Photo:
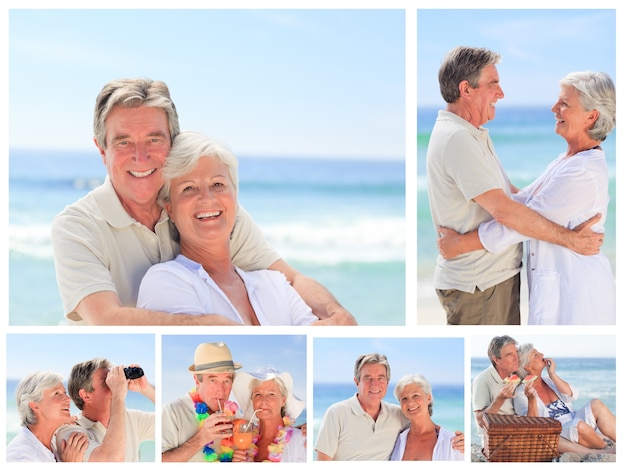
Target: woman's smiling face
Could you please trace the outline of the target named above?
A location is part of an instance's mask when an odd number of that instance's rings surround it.
[[[423,389],[418,384],[411,383],[406,385],[399,395],[399,402],[404,415],[409,419],[413,417],[419,416],[424,413],[428,416],[430,416],[428,409],[428,407],[431,401],[431,396],[425,393]]]
[[[237,208],[236,192],[227,166],[216,157],[210,156],[202,156],[195,168],[187,174],[171,180],[170,201],[165,206],[180,234],[181,244],[197,246],[208,239],[228,240],[235,224]]]
[[[583,135],[586,135],[587,131],[592,128],[597,118],[594,111],[585,111],[580,102],[578,92],[573,86],[566,85],[561,87],[561,91],[558,99],[551,109],[555,116],[556,121],[555,128],[555,132],[560,135],[568,142],[578,139]]]

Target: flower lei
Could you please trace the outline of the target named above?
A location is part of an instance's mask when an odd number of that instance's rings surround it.
[[[204,445],[203,450],[204,460],[208,462],[231,462],[234,450],[232,437],[221,439],[221,444],[217,449],[211,448],[212,441]],[[194,405],[196,416],[199,426],[203,426],[203,421],[210,416],[208,405],[202,401],[197,391],[194,387],[189,393]],[[229,401],[224,401],[224,412],[227,416],[235,414],[238,409],[237,403]]]
[[[273,462],[281,462],[283,451],[284,453],[284,446],[290,441],[294,431],[294,422],[288,415],[283,418],[283,426],[279,426],[277,434],[272,443],[268,445],[268,461]],[[253,437],[253,442],[249,451],[249,455],[251,456],[253,461],[258,452],[257,444],[260,439],[260,435],[258,434]]]

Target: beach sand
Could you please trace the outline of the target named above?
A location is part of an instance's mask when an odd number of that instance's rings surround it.
[[[419,279],[417,285],[417,325],[446,325],[446,320],[445,313],[441,305],[437,296],[431,279]],[[521,277],[521,291],[520,293],[521,303],[520,307],[521,311],[521,324],[526,326],[528,319],[528,288],[525,270],[522,270]]]

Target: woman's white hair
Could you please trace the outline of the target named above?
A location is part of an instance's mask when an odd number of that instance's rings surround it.
[[[200,133],[189,131],[185,131],[177,135],[174,139],[173,144],[162,169],[164,184],[159,194],[159,199],[166,202],[170,201],[171,183],[172,180],[189,173],[194,169],[201,157],[215,157],[227,167],[230,177],[235,189],[235,195],[238,191],[238,161],[234,154],[223,144],[211,139]]]
[[[38,371],[27,376],[21,380],[16,389],[16,399],[17,409],[21,422],[22,426],[32,425],[37,423],[37,419],[33,411],[30,406],[31,402],[39,403],[42,400],[44,391],[49,389],[62,382],[63,378],[61,375],[50,371]]]
[[[427,395],[431,395],[431,400],[428,406],[429,415],[432,416],[433,412],[433,405],[434,399],[432,396],[432,388],[426,378],[419,374],[409,374],[402,377],[397,383],[394,389],[394,395],[397,401],[400,402],[400,396],[405,387],[411,384],[419,386],[423,391]]]
[[[599,116],[594,125],[588,132],[590,138],[599,141],[604,141],[608,135],[616,125],[616,93],[614,84],[610,77],[606,73],[602,72],[585,71],[583,72],[572,72],[559,81],[560,86],[571,86],[577,90],[580,103],[583,109],[587,112],[594,110],[598,110]]]
[[[525,370],[525,366],[529,364],[530,360],[530,356],[531,352],[535,349],[532,343],[521,344],[518,348],[518,365],[519,369],[516,374],[522,379],[528,375],[528,371]]]

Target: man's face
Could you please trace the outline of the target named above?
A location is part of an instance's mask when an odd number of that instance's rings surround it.
[[[469,87],[470,97],[470,122],[476,127],[481,126],[495,117],[495,105],[498,100],[503,98],[504,94],[499,82],[499,76],[495,65],[492,64],[484,68],[480,77],[477,88],[473,88]]]
[[[109,370],[105,367],[98,369],[93,373],[92,380],[92,385],[93,391],[87,392],[85,397],[83,397],[85,403],[83,411],[89,410],[90,415],[94,415],[97,410],[109,408],[111,404],[112,394],[110,389],[106,383],[106,380]]]
[[[161,109],[144,106],[129,108],[119,106],[114,108],[108,116],[105,123],[106,137],[106,150],[97,145],[114,188],[124,207],[130,214],[155,208],[157,194],[162,185],[162,176],[161,171],[171,146],[171,142],[166,112]]]
[[[496,369],[503,378],[509,375],[514,372],[517,372],[519,367],[519,360],[516,346],[512,343],[510,343],[501,348],[500,354],[501,358],[495,358]]]
[[[200,397],[207,405],[212,412],[218,411],[224,408],[224,402],[229,399],[233,383],[233,373],[227,372],[222,373],[202,374],[202,381],[199,381],[198,376],[194,376],[196,383],[196,387]]]
[[[361,402],[371,406],[374,405],[379,405],[385,396],[387,391],[388,383],[385,366],[381,364],[366,364],[361,368],[360,381],[354,380],[357,385],[359,399]]]

